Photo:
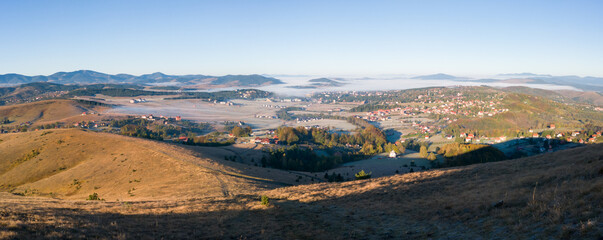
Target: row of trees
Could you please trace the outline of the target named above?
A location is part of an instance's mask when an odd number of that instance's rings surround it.
[[[505,160],[507,159],[503,152],[492,146],[488,145],[472,144],[468,144],[453,143],[442,146],[438,151],[438,154],[444,155],[445,159],[443,166],[444,167],[461,166],[479,163],[491,162]]]
[[[356,131],[351,134],[346,134],[332,133],[328,129],[314,128],[307,129],[303,127],[296,128],[283,126],[277,129],[276,134],[280,141],[294,146],[270,150],[270,157],[266,163],[268,165],[275,168],[305,171],[323,171],[334,167],[340,164],[365,158],[366,156],[392,150],[399,154],[404,153],[405,149],[403,145],[388,143],[385,136],[382,131],[364,120],[356,118],[346,119],[359,127]],[[306,144],[310,147],[300,147],[296,144]],[[321,150],[315,150],[312,146],[318,145]],[[317,155],[317,151],[322,153]]]
[[[324,171],[333,168],[338,165],[347,162],[358,160],[361,156],[348,152],[329,150],[323,150],[326,151],[331,151],[333,153],[319,154],[311,147],[301,147],[297,145],[269,150],[269,157],[266,159],[262,159],[262,165],[270,166],[274,168],[290,170],[315,172],[320,171]]]
[[[140,118],[126,118],[128,119],[112,120],[109,124],[110,127],[116,127],[121,129],[120,133],[123,135],[145,138],[156,139],[160,140],[180,137],[183,136],[187,136],[191,138],[197,135],[202,134],[212,128],[211,125],[207,123],[197,123],[189,121],[176,121],[173,119],[168,119],[167,121],[173,124],[159,124],[155,121],[151,121]]]

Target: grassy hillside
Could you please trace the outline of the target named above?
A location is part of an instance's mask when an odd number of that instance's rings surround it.
[[[8,116],[10,123],[4,125],[7,126],[13,126],[29,122],[35,124],[33,125],[40,124],[51,123],[75,116],[79,116],[84,112],[89,112],[100,108],[99,106],[95,106],[73,100],[49,100],[37,102],[6,106],[0,106],[0,116]]]
[[[502,135],[531,128],[541,129],[545,128],[550,124],[555,124],[559,127],[564,128],[582,128],[587,121],[599,127],[603,122],[603,112],[592,110],[594,109],[557,102],[548,98],[514,93],[508,93],[503,101],[503,107],[510,110],[504,113],[498,114],[492,117],[476,118],[468,118],[460,119],[456,122],[449,125],[447,129],[448,134],[453,128],[459,132],[465,132],[476,131],[481,134],[494,135]]]
[[[569,238],[596,239],[603,236],[603,224],[600,218],[603,212],[603,145],[600,144],[527,158],[494,163],[479,164],[463,167],[421,172],[362,181],[307,185],[272,190],[268,195],[289,201],[337,206],[332,212],[345,213],[338,217],[353,225],[345,228],[379,232],[397,228],[403,231],[408,231],[411,238],[454,238],[458,239],[493,238]],[[388,223],[384,226],[373,226],[370,222]],[[350,217],[359,221],[349,221]]]
[[[257,191],[269,187],[281,186],[286,183],[271,180],[270,178],[293,183],[295,176],[279,171],[248,166],[244,168],[232,163],[221,164],[222,160],[205,157],[203,153],[209,149],[197,148],[186,148],[159,142],[103,133],[74,130],[50,130],[22,133],[4,134],[0,135],[0,151],[3,155],[0,159],[0,190],[26,195],[45,196],[84,200],[90,194],[97,192],[101,198],[113,201],[117,200],[182,197],[208,197],[225,196]]]
[[[46,237],[117,238],[121,239],[136,238],[305,239],[567,239],[600,239],[603,235],[603,224],[600,218],[603,214],[603,145],[598,144],[522,159],[413,173],[373,179],[339,183],[324,183],[281,188],[253,194],[234,194],[228,197],[194,198],[185,190],[172,200],[121,202],[73,201],[23,197],[0,192],[0,237],[19,238]],[[164,177],[185,185],[188,178],[170,178],[171,174]],[[268,206],[261,205],[259,194],[268,196]],[[87,172],[101,172],[88,167]],[[187,176],[188,172],[178,175]]]

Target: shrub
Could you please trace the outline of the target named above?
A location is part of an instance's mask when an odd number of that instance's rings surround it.
[[[85,200],[90,200],[101,201],[104,199],[99,198],[98,194],[96,193],[92,193],[94,194],[89,195],[87,199]]]
[[[366,179],[370,179],[371,177],[372,172],[368,173],[367,173],[363,170],[361,170],[361,171],[355,174],[356,180]]]
[[[265,206],[267,206],[271,203],[269,203],[269,199],[268,196],[264,195],[262,195],[261,198],[261,204]]]

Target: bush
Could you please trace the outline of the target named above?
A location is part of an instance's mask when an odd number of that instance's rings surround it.
[[[269,204],[269,200],[268,196],[264,195],[262,195],[261,198],[261,204],[265,206],[268,206]]]
[[[97,193],[92,193],[94,194],[89,195],[87,199],[85,200],[91,200],[100,201],[105,200],[100,198],[99,197]]]
[[[356,180],[366,179],[370,179],[371,177],[372,172],[368,173],[367,173],[363,170],[361,170],[361,171],[355,174]]]

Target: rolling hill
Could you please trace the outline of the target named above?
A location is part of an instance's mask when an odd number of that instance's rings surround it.
[[[7,238],[55,237],[60,238],[167,238],[324,239],[506,239],[560,239],[597,239],[603,236],[603,225],[599,219],[603,212],[603,144],[592,145],[521,159],[396,175],[387,177],[339,183],[324,183],[286,187],[271,180],[271,176],[281,176],[282,171],[257,168],[253,175],[242,165],[228,165],[224,162],[203,157],[207,149],[197,150],[151,141],[77,130],[48,131],[0,135],[0,150],[5,156],[0,167],[0,185],[14,194],[0,192],[0,236]],[[96,192],[107,201],[82,201],[91,192]],[[12,159],[31,156],[32,148],[40,152],[30,159],[16,163]],[[259,202],[259,195],[269,196],[269,203],[266,207]],[[25,195],[58,197],[64,200],[18,196]]]
[[[59,121],[67,120],[67,119],[80,116],[85,112],[87,113],[103,109],[104,107],[89,104],[83,101],[60,99],[56,100],[50,100],[14,105],[4,106],[0,106],[0,116],[9,116],[10,123],[4,125],[7,126],[13,126],[25,123],[30,123],[34,125],[53,123]]]
[[[592,91],[584,91],[562,90],[555,90],[557,91],[525,87],[521,86],[516,86],[512,87],[508,87],[501,89],[504,91],[527,94],[534,96],[545,97],[556,101],[570,103],[582,103],[591,104],[597,106],[603,106],[603,95],[600,93]]]
[[[118,135],[77,130],[54,129],[34,132],[5,134],[0,135],[0,151],[3,155],[0,161],[0,189],[23,195],[46,196],[65,199],[75,199],[84,200],[89,195],[95,192],[101,197],[108,200],[159,199],[217,197],[227,197],[233,194],[243,194],[293,183],[296,176],[283,171],[260,168],[229,162],[224,163],[223,156],[219,154],[220,149],[214,149],[206,155],[207,148],[188,148],[155,141],[127,137]]]

